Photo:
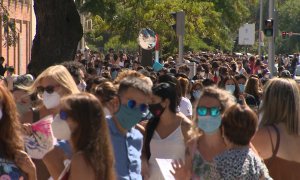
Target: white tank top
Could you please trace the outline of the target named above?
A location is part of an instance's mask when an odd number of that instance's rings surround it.
[[[162,159],[172,159],[177,160],[181,159],[184,160],[185,154],[185,146],[184,137],[182,133],[181,127],[181,123],[180,126],[168,136],[162,140],[159,135],[155,130],[153,136],[150,143],[150,148],[151,156],[149,160],[149,176],[150,176],[149,180],[164,180],[162,173],[155,159],[157,158]]]

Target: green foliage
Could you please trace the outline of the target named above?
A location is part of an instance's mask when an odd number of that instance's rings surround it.
[[[111,37],[109,41],[105,44],[104,50],[108,51],[107,50],[113,46],[116,51],[121,50],[126,50],[128,52],[132,52],[136,51],[136,50],[138,46],[137,42],[135,41],[128,41],[127,43],[123,43],[119,40],[122,38],[119,35]]]
[[[75,2],[77,6],[81,12],[90,12],[95,15],[99,15],[104,18],[107,19],[111,19],[116,12],[116,7],[118,0],[85,0],[85,2],[82,0],[75,0]]]
[[[293,32],[300,33],[300,25],[299,27],[300,21],[300,5],[299,1],[291,0],[287,0],[280,4],[280,5],[278,9],[279,11],[279,28],[280,32],[277,39],[276,43],[277,47],[277,53],[289,53],[300,52],[300,36],[294,36],[284,39],[281,36],[281,31],[289,32]]]
[[[108,33],[110,26],[99,16],[97,15],[92,17],[93,27],[94,28],[90,31],[85,33],[85,37],[88,43],[98,47],[103,46],[104,39],[104,35]]]
[[[16,27],[15,22],[14,20],[9,18],[9,13],[5,6],[0,2],[0,19],[4,28],[4,33],[5,41],[4,46],[15,46],[18,39],[17,31]]]
[[[136,41],[140,28],[148,27],[155,31],[160,36],[160,45],[163,52],[173,53],[177,52],[178,43],[175,33],[171,27],[175,22],[170,13],[182,10],[186,13],[185,32],[186,32],[184,41],[185,49],[192,50],[212,50],[216,48],[220,48],[224,50],[231,50],[239,28],[241,24],[245,23],[250,19],[254,19],[250,15],[249,8],[253,8],[257,4],[257,0],[192,0],[118,0],[88,0],[80,7],[80,11],[91,12],[94,17],[93,24],[93,30],[85,35],[89,43],[100,46],[119,48],[131,44],[133,48],[138,49]],[[108,4],[107,3],[111,4],[106,7],[102,7]]]

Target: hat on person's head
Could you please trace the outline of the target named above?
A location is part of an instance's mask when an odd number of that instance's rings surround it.
[[[13,89],[15,90],[19,89],[23,89],[23,87],[30,86],[34,81],[34,80],[33,76],[29,74],[24,74],[26,75],[20,75],[14,80],[13,85]]]
[[[291,78],[292,77],[290,72],[288,70],[284,70],[281,72],[281,76],[279,77],[286,78]]]

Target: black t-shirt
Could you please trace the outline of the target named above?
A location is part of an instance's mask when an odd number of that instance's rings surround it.
[[[5,73],[7,69],[5,69],[7,68],[2,66],[4,65],[0,65],[0,75],[3,76],[4,76]]]

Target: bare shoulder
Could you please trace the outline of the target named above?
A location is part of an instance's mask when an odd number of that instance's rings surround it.
[[[73,164],[77,164],[77,163],[83,166],[87,166],[88,165],[86,161],[83,153],[75,153],[72,157],[72,161],[71,159],[72,164],[75,163]]]
[[[273,146],[275,146],[276,140],[276,134],[273,129],[267,126],[259,129],[256,133],[251,142],[253,142],[252,143],[258,152],[260,156],[264,159],[266,159],[272,156],[272,143],[272,141],[274,145]],[[269,138],[273,137],[272,138],[272,139]]]
[[[190,137],[188,132],[190,131],[192,124],[191,120],[186,117],[185,115],[181,116],[182,115],[177,115],[177,118],[178,116],[181,120],[181,129],[183,134],[185,138],[185,142],[187,142],[190,138]]]
[[[86,160],[83,153],[77,153],[72,156],[71,165],[71,172],[70,179],[73,180],[81,179],[85,178],[90,179],[95,179],[95,175],[93,171],[93,169],[90,165]]]
[[[197,147],[197,143],[199,139],[199,137],[193,137],[195,138],[190,138],[186,143],[186,149],[185,153],[186,157],[190,157],[194,155],[193,154],[195,150]]]
[[[186,145],[188,148],[192,148],[197,142],[199,139],[199,137],[196,137],[192,138],[188,141],[187,141]]]
[[[192,121],[183,114],[181,113],[177,113],[177,117],[179,117],[182,121],[182,125],[184,126],[188,126],[189,128],[192,124]]]
[[[252,143],[255,145],[265,144],[266,139],[267,140],[270,140],[270,137],[269,132],[272,133],[271,131],[272,130],[267,127],[263,127],[259,129],[255,134],[252,140]]]

